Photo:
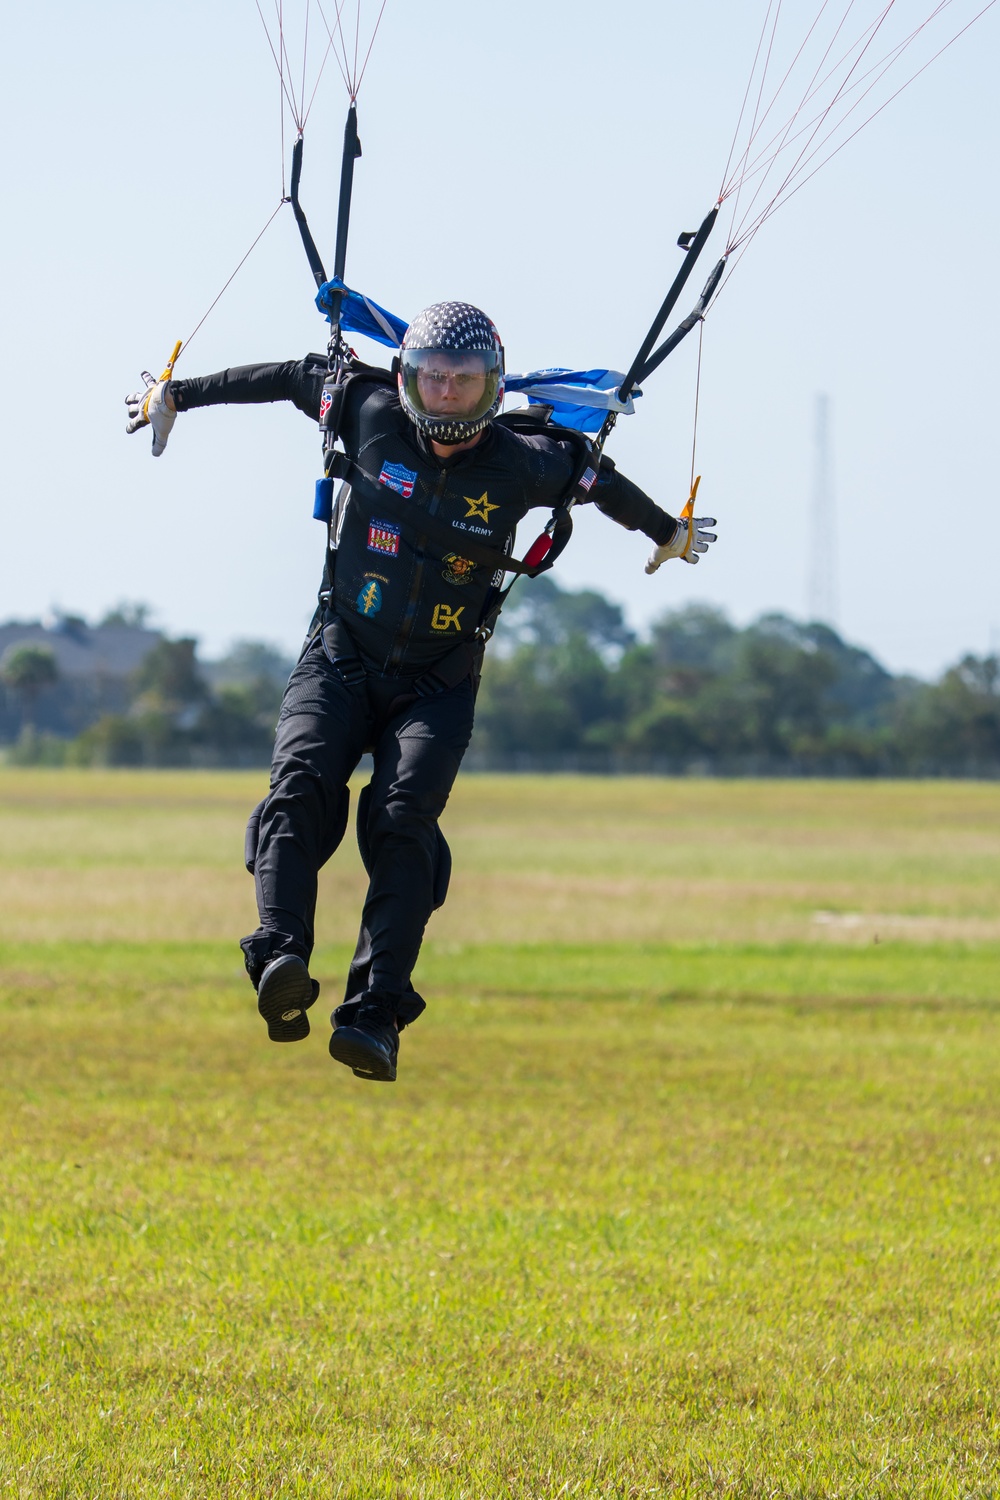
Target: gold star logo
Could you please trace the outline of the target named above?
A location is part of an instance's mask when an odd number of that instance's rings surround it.
[[[489,523],[489,513],[493,510],[498,508],[497,504],[488,501],[488,491],[477,500],[470,497],[463,497],[468,507],[466,520],[474,517]]]

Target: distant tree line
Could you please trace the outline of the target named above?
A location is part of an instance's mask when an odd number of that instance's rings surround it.
[[[10,647],[0,659],[0,687],[22,707],[20,730],[6,758],[20,764],[131,766],[205,766],[254,767],[268,764],[282,693],[293,663],[269,645],[256,642],[239,642],[222,661],[199,662],[194,638],[171,639],[148,632],[151,642],[117,695],[123,700],[119,711],[99,713],[79,734],[67,736],[44,730],[39,712],[43,691],[54,714],[60,689],[71,686],[60,679],[55,648],[34,642]]]
[[[563,770],[735,775],[1000,776],[1000,660],[967,655],[933,683],[888,673],[866,650],[847,644],[831,627],[769,613],[743,629],[712,606],[692,605],[664,614],[642,642],[626,625],[621,608],[593,590],[567,591],[545,576],[515,592],[487,658],[478,703],[476,732],[465,763],[472,769]],[[37,640],[11,645],[0,659],[0,688],[20,714],[18,734],[8,752],[9,760],[51,764],[252,766],[267,764],[289,660],[263,643],[242,642],[223,661],[199,662],[195,641],[157,636],[134,614],[108,616],[116,628],[141,627],[153,643],[128,677],[120,710],[100,713],[75,736],[44,731],[39,706],[60,694],[59,665]]]
[[[845,643],[831,627],[771,613],[740,629],[716,608],[696,604],[664,614],[643,643],[626,626],[621,609],[593,590],[566,592],[544,575],[511,599],[484,673],[469,764],[497,768],[537,768],[735,775],[1000,776],[1000,661],[967,655],[933,684],[889,673],[867,651]]]

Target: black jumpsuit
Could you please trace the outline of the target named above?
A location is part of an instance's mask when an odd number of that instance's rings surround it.
[[[374,771],[359,817],[359,839],[370,879],[345,999],[350,1003],[367,994],[389,1001],[402,1025],[424,1009],[410,982],[427,920],[444,895],[449,855],[437,825],[471,736],[478,657],[474,649],[456,657],[456,646],[472,641],[503,576],[482,557],[511,551],[516,525],[533,506],[550,508],[565,496],[577,469],[577,449],[556,435],[524,434],[493,423],[475,447],[440,460],[406,417],[386,378],[361,374],[348,385],[339,432],[350,466],[350,493],[331,526],[320,603],[309,638],[285,692],[275,741],[269,794],[260,812],[253,854],[260,927],[241,944],[255,985],[268,959],[281,954],[312,955],[317,873],[339,844],[347,822],[347,781],[367,749],[374,753]],[[312,419],[318,419],[327,359],[312,354],[303,361],[249,366],[171,384],[177,410],[222,403],[289,400]],[[661,544],[673,537],[677,523],[606,460],[588,497],[613,519]],[[432,673],[445,659],[469,661],[463,680],[437,689]]]

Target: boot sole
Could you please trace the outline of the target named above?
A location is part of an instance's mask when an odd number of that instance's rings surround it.
[[[258,1010],[268,1026],[268,1037],[275,1042],[292,1042],[304,1039],[310,1034],[310,1024],[306,1012],[315,1000],[314,988],[304,961],[294,955],[285,955],[269,965],[260,983],[258,994]]]
[[[335,1029],[331,1037],[329,1051],[333,1059],[351,1068],[355,1076],[370,1081],[392,1082],[396,1080],[397,1069],[395,1063],[387,1060],[382,1052],[376,1048],[367,1033],[356,1027],[342,1027]]]

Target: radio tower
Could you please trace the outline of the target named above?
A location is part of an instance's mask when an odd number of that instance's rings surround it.
[[[815,453],[810,532],[810,561],[808,585],[808,611],[810,620],[836,626],[836,547],[834,505],[830,451],[830,398],[825,394],[818,394],[815,406]]]

